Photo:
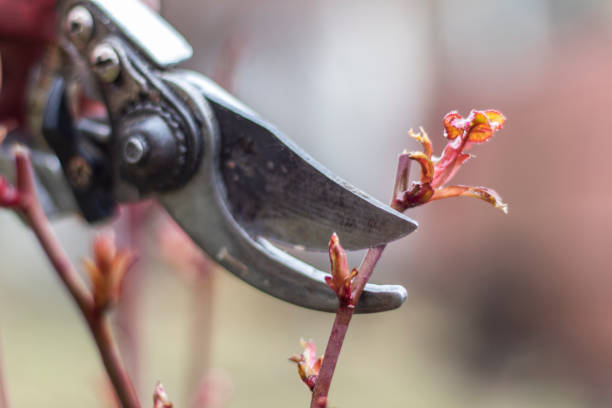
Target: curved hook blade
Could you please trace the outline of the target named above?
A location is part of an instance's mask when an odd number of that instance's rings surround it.
[[[179,192],[164,194],[158,198],[167,210],[192,239],[218,263],[244,281],[266,293],[296,305],[320,311],[335,312],[338,306],[336,294],[327,286],[324,280],[326,274],[278,249],[268,241],[262,238],[255,240],[248,235],[233,218],[208,180],[200,179],[191,182]],[[377,285],[367,284],[356,309],[356,313],[372,313],[398,308],[408,296],[404,287],[393,285]],[[194,217],[194,213],[201,216]]]
[[[327,250],[327,243],[333,231],[339,234],[346,249],[363,249],[398,239],[414,231],[418,225],[413,220],[383,204],[333,174],[313,159],[279,131],[262,120],[211,81],[199,75],[187,74],[187,79],[202,92],[209,101],[219,124],[221,144],[220,170],[227,190],[228,203],[233,216],[252,236],[263,236],[278,242],[313,250]]]

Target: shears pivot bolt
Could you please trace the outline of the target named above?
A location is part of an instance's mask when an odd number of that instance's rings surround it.
[[[148,146],[146,140],[140,135],[136,135],[128,138],[124,144],[123,151],[123,157],[126,162],[130,164],[136,164],[144,160],[148,150]]]

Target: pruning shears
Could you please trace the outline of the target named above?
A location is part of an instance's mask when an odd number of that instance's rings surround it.
[[[323,281],[326,274],[286,253],[276,244],[309,250],[325,250],[331,233],[338,232],[346,249],[368,248],[400,238],[415,230],[417,224],[413,220],[370,197],[336,176],[315,161],[278,130],[209,79],[198,73],[177,68],[178,64],[192,57],[192,48],[180,34],[157,14],[136,0],[63,0],[58,2],[57,42],[59,52],[48,82],[39,120],[45,142],[34,146],[33,157],[42,196],[49,213],[59,214],[77,211],[91,224],[113,217],[118,204],[137,201],[151,197],[156,198],[200,248],[231,273],[266,293],[300,306],[323,311],[336,311],[338,299]],[[407,297],[403,286],[368,284],[356,310],[363,313],[383,311],[399,307]],[[105,113],[94,117],[76,117],[74,113],[74,83],[80,84],[88,96],[103,102]],[[7,158],[0,160],[0,169],[7,166]]]

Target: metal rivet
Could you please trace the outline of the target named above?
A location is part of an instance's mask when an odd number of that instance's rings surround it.
[[[130,164],[136,164],[142,161],[147,153],[148,147],[146,142],[142,136],[138,135],[136,136],[132,136],[128,138],[123,147],[123,157],[126,162]]]
[[[83,6],[76,6],[69,11],[66,21],[66,30],[72,41],[81,45],[87,43],[91,38],[93,33],[94,23],[93,17],[89,11]]]
[[[119,56],[113,47],[108,44],[104,43],[95,47],[91,55],[91,63],[95,72],[102,81],[109,83],[114,82],[118,77],[120,73],[121,67]]]

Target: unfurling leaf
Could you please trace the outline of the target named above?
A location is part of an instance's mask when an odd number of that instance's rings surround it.
[[[154,403],[154,408],[173,408],[173,404],[169,401],[168,396],[162,384],[159,381],[155,387],[153,399]]]
[[[94,238],[93,249],[94,259],[85,259],[84,264],[92,283],[92,287],[96,308],[99,310],[104,310],[116,303],[120,296],[123,280],[128,270],[135,261],[135,257],[134,253],[128,250],[117,250],[114,235],[111,233],[103,233]]]
[[[421,152],[410,152],[409,155],[410,159],[418,162],[421,167],[421,183],[430,183],[433,181],[434,173],[434,166],[431,160],[431,158],[427,157],[425,153]]]
[[[308,386],[311,391],[313,390],[322,365],[322,357],[318,358],[316,356],[316,347],[313,341],[309,341],[307,342],[302,339],[301,344],[304,350],[301,354],[295,355],[289,358],[289,360],[295,362],[297,365],[298,373],[303,382]]]
[[[465,125],[465,121],[457,111],[452,111],[446,115],[443,119],[445,130],[444,136],[449,140],[453,140],[463,133],[463,129]]]
[[[435,191],[432,201],[435,200],[453,197],[459,197],[461,196],[478,198],[487,202],[500,209],[505,213],[509,212],[507,204],[503,203],[500,196],[493,190],[483,187],[477,187],[458,185],[443,188]]]
[[[342,246],[336,233],[331,236],[329,243],[329,252],[331,267],[331,276],[326,276],[325,280],[328,286],[336,293],[341,304],[352,306],[353,297],[352,292],[352,282],[358,272],[355,268],[350,272],[347,261],[346,253]]]
[[[469,149],[473,143],[482,143],[490,139],[494,133],[502,128],[506,119],[500,112],[493,110],[472,110],[468,117],[464,118],[456,111],[450,112],[443,118],[444,136],[449,140],[440,157],[432,157],[433,150],[431,142],[422,127],[419,133],[409,132],[411,136],[423,144],[424,152],[412,152],[407,154],[409,158],[419,163],[421,170],[420,181],[412,183],[411,188],[404,191],[397,191],[393,203],[395,208],[402,210],[424,204],[430,201],[451,197],[464,196],[476,197],[488,202],[507,213],[507,206],[494,190],[481,187],[458,186],[444,187],[456,174],[462,165],[473,156],[464,152]]]

